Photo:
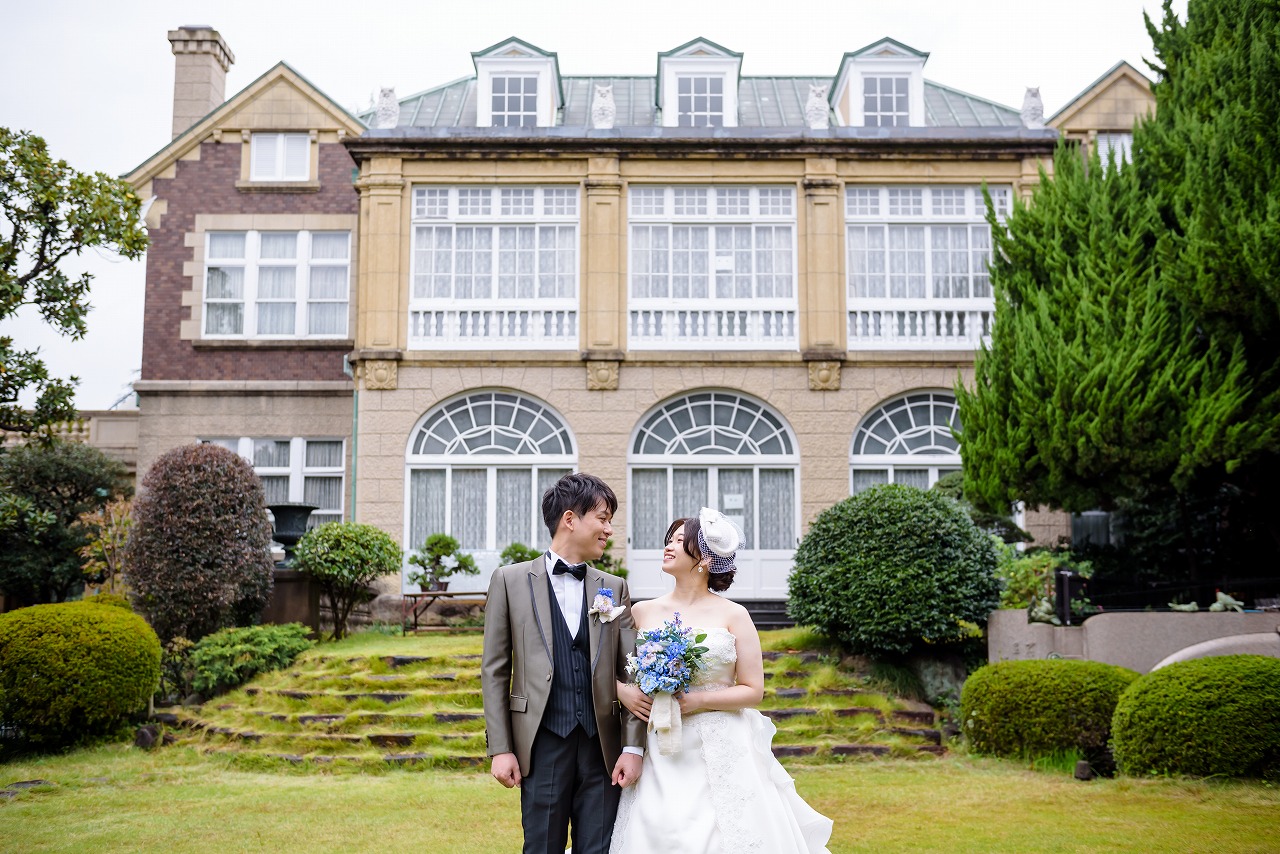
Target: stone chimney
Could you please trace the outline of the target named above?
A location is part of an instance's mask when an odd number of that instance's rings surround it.
[[[226,72],[236,59],[218,32],[206,25],[185,25],[167,34],[176,58],[172,133],[175,139],[224,101]]]

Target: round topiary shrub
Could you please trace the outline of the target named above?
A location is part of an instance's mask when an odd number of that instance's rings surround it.
[[[857,653],[878,656],[909,653],[924,646],[960,640],[984,623],[998,602],[999,590],[994,574],[998,556],[991,538],[976,527],[964,510],[953,500],[935,492],[899,485],[885,485],[866,490],[819,514],[797,550],[789,587],[789,613],[798,623],[813,627]]]
[[[295,565],[311,574],[330,603],[334,618],[334,640],[341,639],[346,632],[347,620],[355,605],[372,597],[368,586],[380,577],[400,572],[402,557],[400,548],[387,533],[371,525],[352,522],[329,522],[309,531],[299,542],[295,551]]]
[[[1195,776],[1274,777],[1280,774],[1280,659],[1251,655],[1231,655],[1178,662],[1142,676],[1121,695],[1112,721],[1113,749],[1118,769],[1127,775],[1182,774]]]
[[[1099,662],[1075,660],[1024,660],[1000,662],[982,667],[968,677],[961,692],[961,721],[964,735],[975,752],[1008,757],[1030,758],[1077,750],[1099,770],[1109,771],[1111,763],[1107,750],[1113,714],[1121,694],[1140,675],[1128,669]]]
[[[17,728],[28,742],[46,747],[74,744],[112,733],[130,716],[145,709],[160,680],[160,643],[155,633],[143,618],[122,608],[79,602],[28,607],[0,616],[0,721]]]
[[[134,520],[128,543],[127,580],[135,594],[135,603],[165,642],[180,635],[194,641],[223,627],[252,624],[266,605],[273,581],[273,562],[269,551],[272,533],[260,480],[246,460],[231,451],[211,443],[178,447],[162,455],[147,472],[140,497],[134,503]]]

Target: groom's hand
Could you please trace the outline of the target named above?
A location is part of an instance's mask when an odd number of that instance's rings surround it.
[[[625,788],[634,784],[640,778],[642,766],[642,757],[632,753],[623,752],[620,756],[613,770],[612,777],[613,784]]]
[[[491,768],[492,776],[507,788],[518,787],[522,784],[518,761],[514,753],[497,754],[492,757]]]

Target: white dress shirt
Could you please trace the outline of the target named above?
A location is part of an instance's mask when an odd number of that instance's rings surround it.
[[[558,560],[564,560],[565,565],[573,565],[548,549],[546,557],[546,568],[550,576],[552,587],[571,636],[576,637],[580,626],[583,606],[583,594],[585,579],[580,581],[569,573],[554,574],[553,570]]]

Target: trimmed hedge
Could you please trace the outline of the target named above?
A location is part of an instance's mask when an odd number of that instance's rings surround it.
[[[982,667],[969,676],[961,692],[961,719],[964,734],[975,752],[1028,759],[1076,749],[1103,771],[1111,767],[1107,751],[1113,714],[1122,692],[1140,676],[1131,670],[1099,662],[1072,660],[1022,660],[1000,662]]]
[[[41,746],[60,746],[81,743],[113,732],[133,714],[144,711],[160,679],[160,642],[143,618],[122,608],[83,602],[31,606],[0,616],[0,720],[19,729],[27,741]]]
[[[798,624],[811,626],[855,652],[875,656],[903,654],[972,637],[998,603],[999,589],[994,574],[998,557],[991,537],[977,528],[964,510],[953,500],[937,492],[899,485],[884,485],[868,489],[821,512],[796,551],[794,572],[790,575],[788,611]]]
[[[292,663],[298,655],[313,645],[306,635],[310,629],[297,623],[282,625],[268,625],[222,630],[206,636],[191,650],[187,665],[194,670],[193,688],[206,699],[236,688],[261,673],[280,669]]]
[[[1132,684],[1121,696],[1113,718],[1113,747],[1118,769],[1128,775],[1181,774],[1196,776],[1273,777],[1280,775],[1280,659],[1251,655],[1230,655],[1179,662],[1152,672]]]

